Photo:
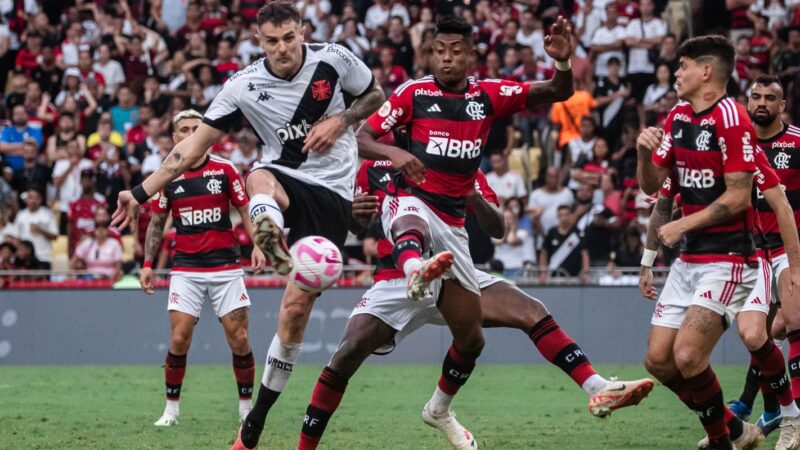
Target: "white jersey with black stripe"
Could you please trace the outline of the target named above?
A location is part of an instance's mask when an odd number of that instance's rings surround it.
[[[370,69],[347,49],[335,44],[303,44],[303,61],[301,69],[290,79],[282,79],[272,73],[265,58],[260,59],[232,76],[225,84],[219,95],[215,97],[204,116],[204,123],[225,131],[244,114],[263,145],[261,166],[280,171],[303,182],[326,187],[348,200],[352,200],[357,158],[357,145],[354,133],[350,128],[336,141],[332,149],[324,154],[314,152],[302,153],[305,137],[315,122],[346,110],[347,99],[361,96],[372,86],[373,78]]]

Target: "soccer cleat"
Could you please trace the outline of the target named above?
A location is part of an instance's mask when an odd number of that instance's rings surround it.
[[[648,379],[643,379],[632,381],[617,381],[612,379],[605,388],[599,393],[590,397],[589,406],[589,410],[594,416],[602,418],[609,416],[614,410],[629,406],[636,405],[650,393],[654,385],[652,380]]]
[[[154,421],[154,426],[163,427],[168,427],[178,425],[178,415],[174,413],[165,411],[161,417],[155,422]]]
[[[759,418],[756,425],[761,431],[764,436],[767,436],[775,430],[781,426],[782,417],[779,409],[777,412],[769,413],[765,411]]]
[[[455,449],[460,450],[474,450],[478,448],[477,443],[473,434],[459,423],[455,418],[455,413],[449,411],[440,415],[434,415],[431,411],[427,402],[422,412],[422,419],[428,425],[439,430],[445,436]]]
[[[740,437],[733,441],[734,448],[740,450],[750,450],[758,447],[765,440],[764,436],[756,425],[742,421],[743,431]],[[710,450],[708,437],[707,436],[698,442],[698,450]]]
[[[241,431],[242,433],[241,427],[238,434],[236,440],[231,448],[231,450],[250,450],[257,449],[257,446],[252,448],[252,449],[249,448],[244,445],[241,439]]]
[[[781,421],[780,428],[780,434],[774,450],[797,450],[800,446],[800,417],[786,417]]]
[[[254,233],[254,242],[262,251],[269,260],[276,272],[282,275],[287,275],[293,270],[293,263],[282,230],[266,213],[262,213],[254,219],[253,223]]]
[[[739,400],[731,400],[726,404],[731,412],[742,420],[747,421],[752,413],[752,409],[743,402]]]
[[[440,278],[449,270],[453,263],[454,259],[454,255],[449,251],[445,251],[435,255],[424,262],[420,268],[415,270],[408,276],[407,287],[407,294],[410,299],[417,301],[421,300],[426,296],[430,284],[435,280]]]

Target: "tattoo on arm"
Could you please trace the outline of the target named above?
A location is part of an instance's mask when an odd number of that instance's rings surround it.
[[[345,119],[346,128],[366,118],[380,107],[385,98],[383,91],[375,82],[370,90],[370,91],[354,101],[354,103],[347,110],[342,113],[342,117]]]
[[[659,245],[658,232],[659,228],[665,224],[671,221],[674,197],[670,197],[660,196],[657,200],[651,216],[647,231],[647,236],[645,248],[652,250],[657,250]]]
[[[147,261],[153,262],[161,243],[164,231],[164,227],[167,219],[167,213],[161,214],[153,214],[147,229],[145,239],[144,260]]]

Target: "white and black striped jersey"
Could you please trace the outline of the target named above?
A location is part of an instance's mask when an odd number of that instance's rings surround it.
[[[357,145],[354,133],[350,128],[339,138],[328,153],[301,152],[307,134],[315,122],[346,110],[346,98],[359,97],[371,87],[373,79],[370,69],[347,49],[335,44],[303,44],[303,66],[291,79],[281,79],[272,73],[264,57],[232,76],[225,84],[219,95],[215,97],[205,114],[204,123],[225,131],[244,114],[263,145],[261,166],[280,171],[306,183],[324,186],[348,200],[352,200],[357,158]]]

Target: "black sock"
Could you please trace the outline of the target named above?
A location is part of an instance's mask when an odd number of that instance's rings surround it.
[[[747,405],[752,410],[754,403],[756,397],[760,391],[759,388],[758,380],[760,372],[752,363],[748,368],[747,374],[744,387],[742,393],[739,398],[739,401]]]
[[[763,395],[764,411],[772,413],[780,411],[780,406],[776,395],[772,393],[768,393]]]
[[[241,434],[242,443],[249,448],[254,448],[258,443],[259,438],[264,426],[267,414],[280,395],[280,392],[274,391],[261,384],[254,407],[248,415],[243,424]]]

